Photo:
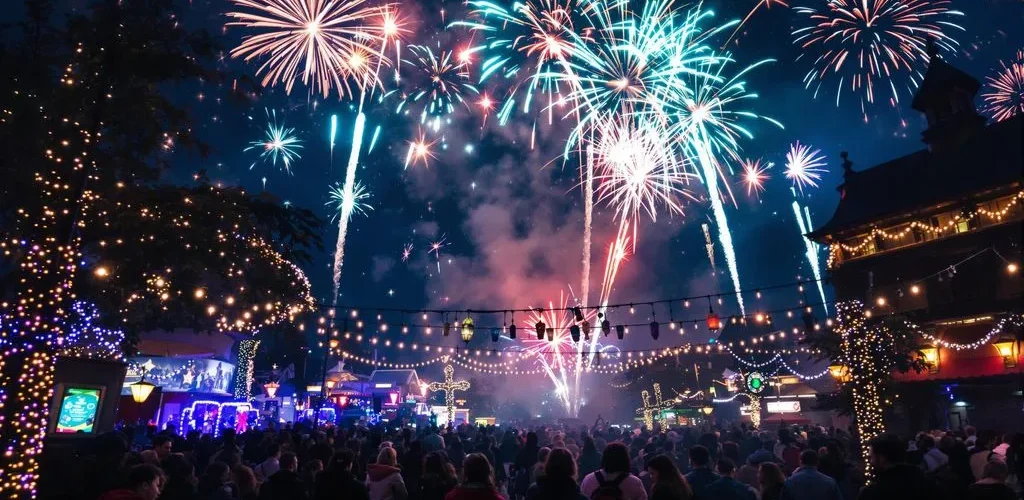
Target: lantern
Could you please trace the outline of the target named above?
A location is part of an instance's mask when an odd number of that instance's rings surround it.
[[[336,385],[336,381],[332,380],[326,380],[325,384],[328,390],[333,390]]]
[[[269,382],[263,385],[269,399],[274,399],[279,388],[280,388],[280,384],[274,381]]]
[[[828,367],[829,373],[837,383],[844,383],[849,381],[851,376],[849,369],[846,365],[841,364],[833,364]]]
[[[579,342],[580,338],[580,327],[577,325],[572,325],[570,328],[570,332],[573,342]]]
[[[472,340],[474,332],[474,323],[472,319],[467,316],[462,322],[460,332],[462,341],[467,344]]]
[[[616,328],[616,334],[619,340],[621,340],[624,338],[625,328],[623,325],[616,325],[615,330]]]
[[[331,349],[336,349],[339,345],[339,339],[333,337],[329,340],[328,344]]]
[[[721,329],[722,325],[720,317],[711,310],[709,308],[709,313],[707,316],[706,321],[708,329],[713,332],[717,332]]]
[[[590,340],[590,337],[591,325],[588,320],[584,320],[581,325],[583,334],[585,340]]]
[[[601,329],[604,336],[608,336],[611,328],[610,321],[606,319],[604,319],[601,323]]]
[[[497,329],[498,328],[493,328],[491,334],[491,335],[492,342],[496,342],[500,339],[501,330]]]
[[[509,331],[508,329],[510,339],[516,339],[516,331],[517,329],[515,324],[514,323],[509,326]]]
[[[927,366],[929,373],[936,373],[939,371],[940,357],[938,348],[933,346],[925,347],[920,349],[924,359],[928,366]]]
[[[146,401],[155,388],[155,385],[145,381],[144,379],[129,385],[133,401],[140,404]]]
[[[1015,341],[1011,340],[1004,340],[993,344],[994,347],[999,355],[1003,360],[1004,368],[1012,368],[1016,367],[1016,357],[1014,354],[1014,349]]]
[[[347,405],[348,401],[348,396],[346,395],[340,395],[337,400],[339,405],[339,406],[343,407]]]
[[[546,329],[546,334],[548,342],[552,342],[554,340],[555,328],[551,327],[550,327]]]
[[[576,322],[580,322],[584,320],[584,317],[581,308],[577,306],[572,309],[573,314]]]
[[[537,340],[543,340],[546,327],[545,323],[542,321],[538,321],[535,325],[537,337]]]
[[[712,413],[714,408],[710,405],[706,405],[701,408],[701,411],[707,416],[708,416]]]
[[[448,336],[450,335],[451,325],[451,323],[446,321],[443,325],[443,336],[447,337]]]
[[[650,332],[652,339],[657,340],[658,340],[660,334],[659,329],[659,325],[656,321],[652,321],[650,324]]]

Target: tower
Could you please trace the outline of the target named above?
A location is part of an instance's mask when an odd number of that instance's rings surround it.
[[[913,99],[912,108],[925,115],[929,127],[922,132],[922,140],[933,153],[940,153],[960,146],[976,132],[984,127],[985,119],[977,113],[974,100],[980,86],[980,82],[968,74],[945,62],[938,54],[934,41],[930,39],[928,47],[930,63],[922,82]]]

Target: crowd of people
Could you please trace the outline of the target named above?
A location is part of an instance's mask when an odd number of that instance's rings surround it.
[[[275,430],[254,430],[238,435],[227,429],[219,438],[192,433],[182,438],[171,429],[159,433],[123,431],[98,436],[92,453],[79,462],[74,497],[92,500],[581,500],[960,500],[1021,500],[1024,435],[1002,436],[969,428],[954,432],[938,431],[920,433],[911,441],[887,434],[872,440],[868,451],[873,474],[870,482],[854,459],[856,439],[842,430],[813,427],[783,427],[772,433],[743,428],[717,429],[674,428],[655,431],[612,428],[579,429],[535,428],[523,430],[464,425],[455,429],[317,428],[301,425]]]

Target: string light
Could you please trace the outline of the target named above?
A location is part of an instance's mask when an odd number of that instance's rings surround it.
[[[238,366],[236,371],[235,394],[236,398],[243,401],[250,401],[252,398],[251,386],[252,387],[254,371],[254,359],[260,343],[260,339],[241,339],[238,345]]]

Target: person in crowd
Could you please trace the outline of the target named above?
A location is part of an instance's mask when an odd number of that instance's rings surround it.
[[[500,494],[494,482],[494,477],[491,465],[483,455],[474,453],[465,457],[463,464],[463,481],[445,496],[445,500],[506,500]]]
[[[449,459],[454,466],[457,472],[461,472],[461,468],[466,455],[463,442],[457,433],[452,433],[447,435],[446,439],[447,447],[447,452]]]
[[[1006,463],[1000,460],[992,460],[987,463],[983,471],[982,478],[968,488],[967,500],[1015,500],[1018,498],[1014,490],[1006,483],[1009,476],[1009,469]]]
[[[757,500],[757,495],[755,490],[749,486],[740,482],[735,479],[735,464],[730,460],[726,458],[722,458],[717,461],[716,470],[720,478],[704,488],[703,493],[697,496],[698,500],[708,499],[723,500]]]
[[[100,500],[157,500],[161,492],[164,482],[164,475],[160,468],[149,464],[140,464],[130,468],[127,475],[127,480],[124,488],[111,490],[101,495]]]
[[[357,479],[352,472],[353,464],[355,457],[351,451],[344,449],[335,452],[330,461],[328,467],[316,477],[313,500],[370,500],[368,490],[365,484]]]
[[[441,450],[444,448],[444,441],[439,434],[438,429],[434,426],[429,427],[426,435],[421,439],[423,452],[428,453]]]
[[[972,473],[975,480],[982,478],[983,476],[985,465],[994,458],[998,456],[991,450],[996,444],[996,436],[993,431],[985,430],[977,435],[977,438],[969,460]]]
[[[822,473],[827,475],[837,482],[844,500],[855,500],[859,492],[858,470],[846,458],[843,445],[838,439],[828,439],[825,446],[825,453],[820,456],[818,469]]]
[[[164,486],[160,495],[160,500],[194,500],[196,496],[197,479],[194,473],[195,469],[192,463],[181,454],[173,453],[161,462],[161,468],[166,476]]]
[[[544,473],[544,465],[552,449],[548,447],[539,448],[537,460],[530,474],[530,483],[531,485],[537,482],[538,478],[542,477]]]
[[[607,445],[603,451],[599,470],[587,475],[582,481],[581,486],[582,493],[592,500],[603,499],[646,500],[647,494],[640,479],[630,473],[630,461],[628,448],[623,443],[615,442]]]
[[[597,449],[594,439],[590,436],[583,436],[583,444],[578,461],[579,480],[581,480],[591,473],[600,468],[601,455]]]
[[[577,483],[577,468],[571,452],[564,448],[554,448],[548,455],[544,465],[544,472],[529,489],[526,496],[526,500],[588,500],[582,494]]]
[[[265,480],[277,472],[280,468],[279,460],[281,455],[281,449],[279,443],[272,443],[267,446],[267,458],[254,468],[254,472],[260,480]]]
[[[234,491],[231,485],[231,473],[230,468],[226,463],[215,461],[208,465],[199,481],[197,491],[200,498],[204,500],[232,500],[234,497]]]
[[[943,494],[932,480],[926,476],[922,468],[906,463],[907,444],[898,436],[889,434],[873,438],[869,444],[869,460],[875,472],[874,480],[862,490],[858,498],[860,500],[934,500],[944,498]]]
[[[366,482],[371,500],[406,500],[408,493],[400,470],[397,466],[397,457],[396,452],[393,448],[387,447],[380,449],[376,462],[367,466],[367,477]]]
[[[835,480],[818,470],[819,456],[817,451],[809,449],[800,453],[800,466],[785,483],[782,494],[783,500],[842,500],[842,494]]]
[[[422,473],[422,469],[424,458],[421,444],[418,440],[409,442],[404,453],[401,454],[400,461],[400,466],[402,470],[402,475],[408,491],[412,494],[419,491],[419,483]]]
[[[778,430],[778,442],[774,448],[774,453],[776,457],[782,465],[782,469],[787,475],[791,474],[799,465],[799,459],[800,449],[790,429],[783,427]]]
[[[424,457],[423,472],[420,479],[419,490],[419,500],[443,500],[450,491],[454,489],[457,483],[454,467],[446,461],[445,457],[439,450],[428,454]]]
[[[237,494],[237,500],[257,500],[259,488],[259,484],[252,469],[244,465],[237,465],[231,469],[232,478]]]
[[[939,449],[936,445],[935,439],[932,435],[925,433],[920,433],[916,440],[916,445],[921,454],[922,464],[927,472],[931,472],[947,464],[949,460],[948,456]]]
[[[758,470],[758,476],[760,500],[780,500],[786,478],[778,464],[770,461],[760,463]]]
[[[159,461],[161,462],[167,458],[172,452],[173,441],[171,437],[167,435],[155,435],[152,440],[153,451],[156,455]]]
[[[306,489],[307,497],[313,497],[316,477],[324,470],[323,462],[318,458],[314,458],[304,463],[301,469],[300,478]]]
[[[224,429],[221,438],[221,444],[212,456],[211,461],[216,462],[218,461],[226,464],[230,467],[241,464],[242,456],[241,448],[237,444],[237,437],[234,429]]]
[[[279,463],[281,468],[262,484],[260,489],[259,500],[305,500],[307,496],[305,487],[299,477],[298,472],[298,458],[293,452],[281,453]]]
[[[689,453],[689,460],[691,470],[685,477],[692,489],[696,499],[701,500],[705,498],[704,492],[708,486],[718,480],[719,476],[710,470],[710,456],[708,450],[703,446],[697,445],[690,448]]]
[[[679,471],[671,457],[665,454],[661,454],[651,458],[647,462],[647,470],[650,476],[652,485],[650,499],[655,500],[692,500],[693,492],[683,475]]]

